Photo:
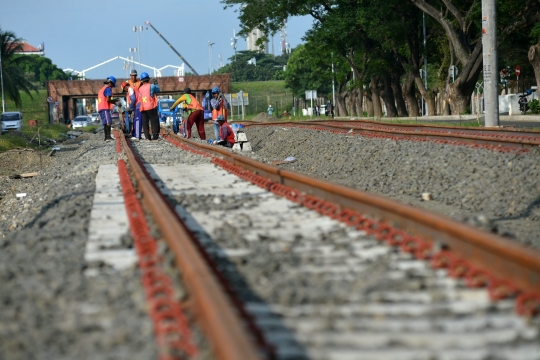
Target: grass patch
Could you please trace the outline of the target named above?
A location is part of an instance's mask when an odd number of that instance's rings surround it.
[[[41,149],[49,149],[53,143],[47,140],[62,141],[68,137],[64,136],[70,129],[62,124],[48,124],[48,105],[46,101],[47,94],[46,90],[40,90],[37,92],[32,92],[30,97],[28,94],[21,92],[22,107],[18,108],[11,100],[6,100],[5,105],[7,111],[21,111],[23,115],[23,127],[22,132],[9,132],[0,136],[0,152],[18,148],[32,148],[36,149],[40,147],[39,142],[41,142]],[[29,126],[29,120],[37,120],[37,126]],[[38,137],[38,129],[39,131],[39,140]]]

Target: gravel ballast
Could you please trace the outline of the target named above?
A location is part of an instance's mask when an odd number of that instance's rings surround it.
[[[245,129],[254,151],[246,154],[265,163],[293,156],[298,160],[294,163],[278,165],[283,168],[380,195],[439,213],[515,240],[528,246],[540,248],[540,149],[534,149],[525,154],[505,153],[460,146],[402,140],[383,139],[335,134],[328,132],[272,126],[272,127],[252,126]],[[422,193],[430,193],[432,200],[422,201]]]

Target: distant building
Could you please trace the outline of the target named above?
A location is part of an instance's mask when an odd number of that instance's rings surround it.
[[[247,37],[246,39],[247,43],[247,50],[254,51],[264,52],[264,53],[268,54],[268,42],[261,46],[256,45],[256,41],[260,38],[264,36],[264,34],[258,29],[253,29]]]
[[[21,44],[22,46],[22,50],[17,51],[18,54],[29,55],[35,54],[36,55],[44,56],[45,54],[44,43],[40,44],[37,48],[23,41],[24,42],[18,43],[15,44]]]

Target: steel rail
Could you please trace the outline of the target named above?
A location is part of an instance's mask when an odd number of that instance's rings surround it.
[[[320,122],[332,124],[345,124],[343,125],[351,124],[360,126],[365,125],[379,126],[396,127],[415,130],[418,129],[438,131],[444,130],[458,132],[465,132],[473,134],[488,134],[510,136],[523,136],[540,137],[540,130],[527,130],[505,127],[471,127],[446,125],[428,124],[395,124],[386,122],[367,120],[355,120],[335,119],[333,120],[314,120],[310,122],[320,123]]]
[[[357,134],[373,134],[386,136],[395,138],[412,139],[446,140],[459,142],[467,144],[498,146],[513,148],[526,149],[540,146],[540,137],[534,138],[524,139],[514,135],[511,137],[499,135],[487,136],[480,134],[469,134],[446,132],[439,132],[423,130],[413,131],[396,129],[396,126],[386,128],[388,129],[362,127],[356,127],[327,124],[323,122],[316,122],[304,121],[302,122],[267,122],[263,123],[255,122],[242,122],[247,126],[278,126],[301,127],[312,127],[315,129],[322,129],[330,131],[354,133]]]
[[[170,136],[195,150],[204,151],[214,156],[219,157],[232,164],[283,185],[288,186],[338,205],[340,209],[350,209],[370,216],[407,231],[439,247],[448,248],[456,254],[482,269],[488,270],[495,275],[511,282],[524,291],[538,291],[540,287],[540,252],[510,241],[500,236],[482,231],[444,216],[351,188],[272,166],[232,152],[224,148],[203,144],[177,136],[164,129]]]
[[[202,326],[219,359],[226,360],[251,359],[256,360],[265,358],[262,353],[255,345],[242,320],[211,269],[196,245],[196,239],[183,223],[179,222],[172,206],[167,202],[154,183],[149,177],[140,159],[134,155],[134,151],[121,133],[121,144],[130,165],[131,171],[137,182],[138,191],[142,194],[142,200],[145,206],[149,210],[161,233],[175,256],[176,262],[182,272],[184,282],[198,309],[197,313],[200,317]]]

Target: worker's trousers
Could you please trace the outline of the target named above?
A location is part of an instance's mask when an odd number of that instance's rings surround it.
[[[198,133],[201,139],[202,140],[206,140],[206,137],[204,123],[204,111],[202,110],[196,110],[191,113],[188,117],[186,126],[187,138],[191,138],[191,131],[193,124],[196,124],[197,126]]]
[[[132,129],[130,134],[134,137],[140,139],[142,138],[142,118],[140,110],[136,109],[133,113]]]
[[[146,139],[151,140],[156,140],[159,138],[160,126],[158,112],[157,113],[157,107],[152,109],[141,112],[142,116],[142,125],[144,134]],[[149,126],[152,132],[150,135],[150,131]]]

